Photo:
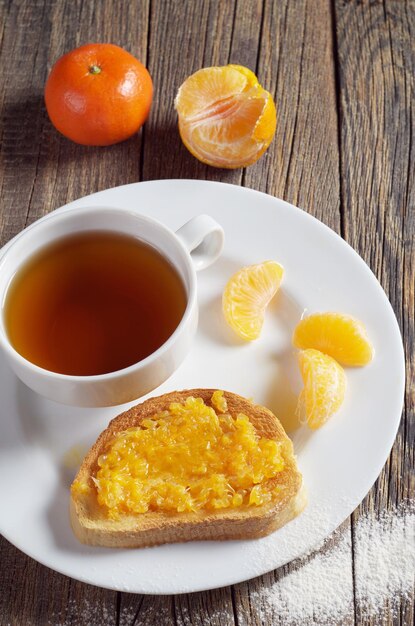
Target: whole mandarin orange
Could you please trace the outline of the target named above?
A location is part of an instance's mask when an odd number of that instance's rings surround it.
[[[56,129],[68,138],[82,145],[108,145],[123,141],[138,131],[147,118],[151,106],[153,90],[151,77],[146,68],[133,56],[121,47],[111,44],[87,44],[71,51],[59,58],[52,68],[45,86],[45,102],[50,119]]]

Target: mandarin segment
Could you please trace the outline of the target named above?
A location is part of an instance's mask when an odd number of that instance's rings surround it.
[[[297,412],[300,417],[306,420],[310,428],[315,429],[320,427],[334,414],[338,411],[344,400],[346,388],[346,378],[344,370],[333,358],[314,349],[307,349],[299,353],[299,365],[304,385],[298,400]]]
[[[284,273],[283,267],[275,261],[266,261],[259,264],[244,267],[233,275],[228,282],[223,293],[222,304],[225,319],[231,328],[242,338],[249,341],[259,338],[264,320],[266,307],[279,289]]]
[[[221,102],[223,102],[230,98],[243,92],[249,84],[247,77],[232,66],[228,66],[228,69],[225,82],[223,68],[219,67],[204,68],[196,72],[185,80],[178,91],[175,102],[176,109],[190,122],[195,121],[203,117],[205,112],[215,107]]]
[[[298,348],[303,349],[313,348],[331,356],[344,366],[365,366],[373,359],[374,350],[363,323],[349,315],[331,312],[313,314],[301,320],[295,329],[293,336],[293,345]]]
[[[202,162],[217,167],[231,168],[245,167],[255,162],[268,147],[274,136],[276,127],[276,114],[275,105],[270,93],[263,89],[254,73],[246,67],[235,65],[204,68],[189,77],[179,88],[175,101],[175,105],[179,120],[179,131],[183,142],[189,151]]]
[[[226,67],[233,69],[240,74],[242,74],[246,79],[246,91],[250,87],[260,87],[258,79],[254,72],[247,67],[235,64],[230,64]]]

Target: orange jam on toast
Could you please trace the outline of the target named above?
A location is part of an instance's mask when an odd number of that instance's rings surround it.
[[[207,406],[201,398],[189,397],[182,403],[172,403],[168,410],[156,414],[149,419],[143,419],[138,427],[130,428],[117,434],[109,444],[105,452],[98,459],[98,469],[93,479],[96,486],[98,503],[106,508],[109,518],[116,519],[125,514],[139,514],[151,511],[176,513],[183,512],[210,511],[262,505],[272,500],[272,488],[265,483],[285,468],[280,443],[271,439],[261,438],[247,416],[241,413],[231,417],[223,392],[215,391],[211,400],[212,406]]]

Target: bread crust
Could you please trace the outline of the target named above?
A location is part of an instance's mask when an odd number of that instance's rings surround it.
[[[84,459],[75,480],[90,486],[87,493],[71,493],[70,510],[71,525],[76,536],[82,543],[98,546],[130,548],[142,547],[168,543],[202,540],[244,539],[262,537],[281,527],[300,513],[306,504],[301,475],[298,470],[292,444],[279,421],[271,411],[236,394],[224,390],[224,396],[228,405],[228,411],[232,416],[242,412],[249,417],[259,436],[274,439],[282,443],[282,452],[285,462],[285,468],[267,483],[271,486],[279,486],[278,497],[266,505],[214,511],[205,511],[177,513],[147,512],[140,515],[126,515],[117,520],[107,518],[104,507],[99,506],[91,478],[98,470],[97,460],[117,433],[132,427],[139,426],[142,420],[153,416],[160,411],[167,410],[172,402],[183,402],[190,396],[202,398],[207,405],[212,406],[211,399],[214,389],[192,389],[173,392],[149,399],[114,418],[100,435]]]

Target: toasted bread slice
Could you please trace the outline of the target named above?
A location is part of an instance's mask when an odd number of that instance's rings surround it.
[[[98,469],[97,460],[117,433],[139,425],[142,420],[153,416],[160,411],[167,410],[172,402],[183,402],[190,396],[203,399],[206,405],[212,406],[211,399],[214,389],[194,389],[174,392],[150,399],[121,414],[110,422],[109,426],[101,434],[86,456],[75,479],[78,484],[88,485],[87,490],[72,490],[70,506],[71,525],[76,536],[84,544],[111,547],[141,547],[167,543],[208,540],[243,539],[262,537],[281,527],[300,513],[306,504],[301,475],[298,470],[291,443],[279,421],[271,411],[231,392],[223,392],[228,406],[228,411],[232,416],[242,413],[248,416],[259,436],[282,442],[282,452],[285,462],[285,468],[269,481],[270,487],[279,486],[278,494],[269,504],[258,506],[243,506],[231,509],[220,509],[216,511],[200,510],[196,512],[170,513],[148,511],[137,515],[124,515],[117,520],[109,519],[105,508],[97,502],[96,490],[92,480]]]

